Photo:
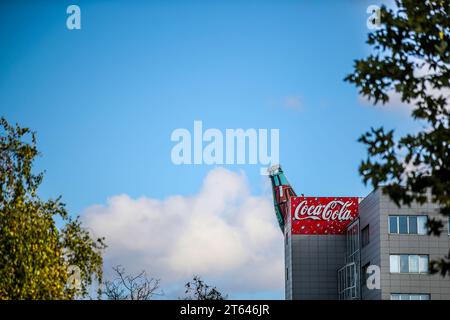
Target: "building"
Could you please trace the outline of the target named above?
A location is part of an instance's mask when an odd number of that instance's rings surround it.
[[[429,273],[429,261],[441,258],[449,254],[450,246],[449,226],[450,219],[442,217],[438,211],[438,206],[430,202],[421,205],[417,204],[400,208],[378,189],[374,191],[364,198],[346,197],[298,197],[279,166],[274,166],[268,171],[273,186],[274,206],[278,222],[284,235],[285,267],[285,299],[317,299],[410,300],[414,299],[425,300],[450,299],[450,278]],[[429,218],[441,219],[445,228],[439,237],[427,235],[425,224]]]

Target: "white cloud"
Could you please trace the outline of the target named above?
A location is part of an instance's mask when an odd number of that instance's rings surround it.
[[[210,171],[204,180],[201,190],[193,196],[172,196],[164,200],[160,200],[143,197],[136,199],[131,198],[127,195],[119,195],[109,198],[106,205],[97,205],[87,208],[82,215],[85,224],[98,235],[105,236],[108,247],[105,253],[105,270],[119,263],[131,271],[138,271],[144,269],[153,276],[162,278],[162,285],[182,288],[184,283],[194,274],[198,274],[231,295],[261,292],[280,291],[283,287],[284,270],[283,265],[283,240],[274,215],[270,196],[255,196],[250,194],[248,183],[244,175],[235,173],[223,168],[218,168]]]
[[[303,107],[303,100],[301,96],[299,95],[288,95],[286,96],[272,97],[268,98],[267,102],[271,107],[276,108],[282,108],[286,110],[300,111]]]
[[[374,106],[382,110],[391,111],[398,110],[407,111],[409,115],[412,110],[416,108],[415,101],[411,101],[410,103],[402,102],[401,98],[401,94],[395,91],[396,90],[392,90],[387,93],[390,100],[384,105],[380,102],[375,106],[372,101],[369,101],[367,97],[360,95],[358,96],[358,100],[360,104],[368,106]],[[434,97],[437,97],[441,95],[448,100],[450,97],[450,90],[447,88],[441,89],[441,90],[433,88],[428,88],[427,93]],[[449,105],[446,106],[449,108]]]
[[[380,108],[389,107],[385,109],[389,110],[402,109],[408,111],[412,111],[416,106],[414,100],[409,103],[403,102],[401,98],[401,93],[397,92],[393,89],[386,93],[388,94],[389,100],[384,106],[380,103],[376,106],[380,106]],[[424,77],[438,73],[438,71],[433,70],[430,65],[422,60],[413,57],[412,61],[417,65],[413,72],[415,78],[419,78]],[[426,92],[432,96],[437,97],[441,95],[448,100],[450,97],[450,89],[447,87],[440,89],[433,88],[428,81],[426,84]],[[373,101],[369,101],[366,96],[359,95],[358,100],[361,104],[373,106]]]
[[[298,96],[288,96],[283,98],[283,106],[286,108],[296,110],[300,110],[302,106],[302,101],[300,97]]]

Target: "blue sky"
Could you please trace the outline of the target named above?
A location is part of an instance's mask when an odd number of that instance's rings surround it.
[[[174,143],[170,141],[171,132],[178,128],[193,129],[193,120],[202,120],[204,128],[275,128],[280,130],[280,161],[294,189],[307,195],[335,195],[364,196],[371,190],[363,185],[357,171],[358,164],[365,155],[364,147],[356,142],[359,135],[372,126],[395,128],[399,133],[416,129],[404,107],[373,108],[358,98],[357,89],[342,80],[352,69],[353,60],[370,54],[365,42],[368,31],[366,24],[368,5],[382,3],[377,1],[243,1],[13,1],[0,3],[0,115],[36,130],[42,155],[36,167],[47,171],[41,191],[43,197],[62,196],[72,214],[79,214],[94,204],[104,204],[110,196],[122,194],[135,198],[142,196],[162,200],[174,195],[189,196],[200,190],[207,175],[214,167],[205,165],[176,166],[171,162],[170,153]],[[264,193],[263,177],[259,175],[259,165],[228,165],[225,169],[246,174],[251,194]],[[66,7],[74,2],[81,7],[82,30],[67,30],[66,25]],[[267,293],[254,293],[253,297],[280,297],[280,290]],[[285,106],[289,98],[299,102],[295,109]],[[247,297],[246,292],[235,297]]]

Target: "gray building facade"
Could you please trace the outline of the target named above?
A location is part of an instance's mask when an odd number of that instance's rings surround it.
[[[444,257],[450,253],[449,219],[440,215],[437,205],[430,202],[408,206],[399,207],[379,190],[374,191],[359,202],[359,218],[348,226],[346,234],[338,235],[305,235],[295,234],[285,231],[285,287],[286,299],[302,300],[317,299],[410,300],[418,299],[423,300],[450,300],[450,277],[443,278],[440,274],[430,274],[428,268],[429,261]],[[440,219],[444,226],[441,236],[427,236],[425,227],[426,221],[431,218]],[[367,277],[373,280],[379,270],[379,288],[367,288]],[[286,230],[290,230],[290,219],[286,219]]]

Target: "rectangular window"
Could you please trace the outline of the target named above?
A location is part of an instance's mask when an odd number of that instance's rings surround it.
[[[419,272],[422,273],[428,273],[428,269],[429,259],[427,255],[423,255],[419,256]]]
[[[414,255],[403,254],[399,255],[390,255],[390,273],[428,273],[428,267],[429,259],[428,255]]]
[[[409,216],[408,219],[408,233],[411,234],[417,234],[417,216]]]
[[[409,256],[407,255],[400,255],[400,273],[408,273],[409,271]]]
[[[389,216],[389,232],[392,233],[398,233],[398,217],[396,216]]]
[[[370,236],[369,223],[367,226],[362,229],[361,233],[362,243],[362,247],[364,247],[368,245],[370,241]]]
[[[417,219],[417,226],[418,234],[423,235],[427,234],[427,229],[426,225],[427,223],[427,216],[418,216]]]
[[[390,295],[391,299],[392,300],[430,300],[430,294],[404,294],[394,293]]]
[[[389,233],[394,234],[416,234],[423,235],[427,234],[427,226],[426,228],[427,220],[427,216],[415,216],[404,215],[400,216],[389,216]]]
[[[407,234],[408,232],[408,221],[407,216],[399,216],[399,233],[402,234]]]
[[[390,272],[393,273],[398,273],[400,272],[399,265],[399,256],[397,255],[391,255],[390,258]]]
[[[409,258],[409,272],[412,273],[419,273],[419,256],[417,255],[410,255]]]

